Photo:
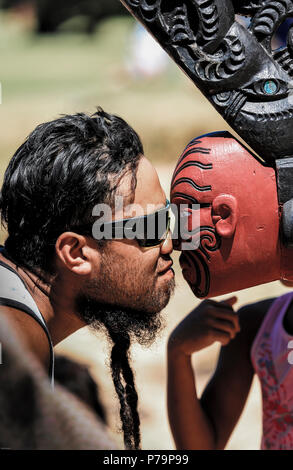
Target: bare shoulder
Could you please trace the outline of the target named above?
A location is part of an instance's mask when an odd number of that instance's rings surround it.
[[[221,350],[217,367],[216,372],[218,374],[230,375],[232,381],[235,373],[238,369],[240,367],[242,371],[242,379],[238,377],[237,380],[243,380],[247,372],[248,382],[253,374],[253,370],[250,357],[251,347],[264,318],[275,299],[275,298],[268,299],[246,305],[240,308],[237,313],[239,316],[240,331],[236,336],[228,345],[221,348]]]
[[[12,328],[14,333],[25,348],[28,348],[39,360],[45,364],[47,363],[47,359],[49,346],[47,337],[45,332],[36,320],[26,313],[18,309],[6,306],[0,305],[0,317],[5,318],[9,323]]]
[[[245,337],[247,346],[250,350],[255,337],[266,315],[272,304],[277,298],[270,298],[263,300],[243,306],[238,310],[239,319],[241,330],[239,337]]]
[[[25,312],[17,308],[3,305],[0,305],[0,315],[6,317],[11,324],[15,325],[15,327],[21,326],[23,331],[25,332],[28,327],[31,331],[35,329],[39,329],[42,330],[42,328],[34,318],[33,318]]]
[[[240,361],[243,365],[246,364],[250,366],[250,353],[253,342],[262,323],[267,313],[275,298],[271,298],[242,306],[236,313],[239,317],[240,331],[236,336],[226,347],[222,347],[219,361],[219,365],[236,363]]]

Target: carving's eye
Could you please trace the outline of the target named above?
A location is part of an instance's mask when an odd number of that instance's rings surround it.
[[[180,220],[179,224],[180,230],[180,238],[185,239],[189,239],[190,237],[199,233],[200,225],[200,205],[195,209],[193,204],[193,208],[186,208],[180,211]]]
[[[188,208],[189,209],[184,209],[184,210],[180,212],[180,226],[187,232],[191,231],[193,227],[192,226],[192,210]]]
[[[249,96],[257,98],[260,97],[269,101],[283,97],[286,97],[288,94],[288,88],[287,83],[281,80],[273,79],[263,79],[255,82],[243,89],[243,92]]]
[[[174,212],[171,217],[171,229],[173,234],[175,234],[176,233],[179,238],[185,233],[192,230],[192,213],[191,209],[189,209],[187,204],[186,204],[183,209],[182,206],[178,208],[180,210]]]
[[[287,83],[281,80],[273,79],[263,79],[255,82],[249,85],[242,91],[251,98],[255,98],[257,100],[260,96],[262,100],[267,99],[265,100],[271,101],[282,98],[288,97],[288,88]]]
[[[174,205],[171,206],[173,212],[171,215],[171,230],[173,239],[185,240],[190,238],[193,234],[199,232],[200,222],[200,210],[201,206],[198,204],[182,203],[176,206]]]

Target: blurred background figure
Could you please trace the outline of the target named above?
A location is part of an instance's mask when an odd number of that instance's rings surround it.
[[[140,24],[136,23],[132,32],[129,38],[129,53],[126,58],[126,68],[131,76],[136,79],[151,78],[161,74],[165,71],[168,65],[169,58],[165,52],[147,31]]]
[[[0,449],[25,450],[84,450],[117,449],[117,444],[109,435],[107,427],[99,415],[101,410],[96,408],[97,398],[94,394],[87,375],[81,372],[81,367],[70,361],[62,362],[57,361],[57,369],[62,370],[63,381],[69,384],[69,375],[80,383],[78,389],[71,393],[67,386],[62,387],[56,381],[54,391],[50,386],[47,375],[37,358],[29,351],[12,324],[4,317],[0,315],[0,343],[3,349],[0,371]],[[90,389],[90,393],[86,392]]]
[[[106,425],[107,423],[105,410],[99,396],[99,389],[98,385],[91,375],[87,366],[80,364],[65,356],[60,355],[56,355],[55,360],[55,381],[67,389],[90,407],[101,419]]]

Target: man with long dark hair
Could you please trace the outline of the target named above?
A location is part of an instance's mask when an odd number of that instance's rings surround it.
[[[123,198],[123,204],[108,223],[113,229],[117,220],[122,226],[133,217],[133,203],[142,209],[142,215],[136,219],[139,226],[149,218],[165,210],[169,206],[155,170],[143,154],[143,148],[137,133],[122,119],[99,109],[92,117],[85,114],[68,115],[38,126],[15,153],[5,173],[1,196],[1,218],[9,234],[0,253],[0,314],[10,318],[13,328],[53,377],[53,346],[83,326],[88,325],[95,329],[101,328],[106,331],[113,345],[111,356],[112,377],[120,402],[120,412],[126,449],[140,448],[139,416],[137,410],[137,395],[132,371],[129,362],[129,347],[133,338],[144,344],[150,343],[161,325],[159,313],[167,304],[174,287],[174,276],[170,254],[172,250],[168,224],[151,238],[145,229],[139,236],[127,237],[127,229],[115,239],[95,239],[93,228],[96,221],[94,208],[101,203],[113,208],[115,197]]]

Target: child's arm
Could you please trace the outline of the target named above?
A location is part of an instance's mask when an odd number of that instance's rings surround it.
[[[250,349],[253,340],[264,316],[273,300],[264,301],[244,307],[239,312],[239,316],[233,312],[231,305],[237,300],[233,298],[226,303],[218,303],[214,301],[205,301],[182,321],[171,334],[168,344],[168,409],[170,425],[177,449],[223,449],[227,442],[240,416],[246,401],[254,373],[250,359]],[[191,363],[191,354],[202,349],[216,341],[220,341],[224,347],[222,347],[216,371],[200,399],[197,397],[195,379]],[[239,334],[239,322],[241,329]]]

